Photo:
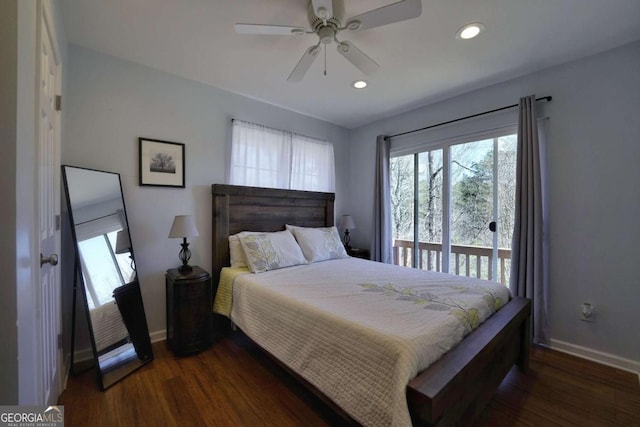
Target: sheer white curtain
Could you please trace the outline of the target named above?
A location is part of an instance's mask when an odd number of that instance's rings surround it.
[[[334,158],[333,145],[328,142],[240,120],[233,120],[230,177],[229,184],[315,191],[333,192],[335,188]]]
[[[287,172],[290,164],[290,154],[291,136],[281,131],[252,123],[234,120],[232,131],[232,143],[230,177],[231,184],[281,188],[288,188],[289,177]]]
[[[292,153],[290,189],[316,191],[335,192],[334,159],[333,146],[329,143],[312,138],[294,134],[292,140]]]

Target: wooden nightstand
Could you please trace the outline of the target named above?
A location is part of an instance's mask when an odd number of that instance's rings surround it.
[[[370,259],[370,251],[366,249],[354,248],[349,248],[351,249],[347,251],[348,255],[349,255],[353,257],[365,259]]]
[[[181,274],[177,268],[168,270],[166,274],[166,293],[167,341],[170,347],[176,355],[184,355],[194,353],[206,349],[212,343],[212,285],[209,273],[197,266],[193,266],[193,270],[189,273]]]

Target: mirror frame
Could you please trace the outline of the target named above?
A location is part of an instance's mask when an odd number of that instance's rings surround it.
[[[76,374],[75,365],[76,307],[78,283],[80,287],[93,356],[93,364],[96,368],[99,386],[102,391],[121,380],[131,373],[153,360],[153,356],[147,322],[136,269],[134,250],[131,238],[129,224],[120,174],[112,172],[69,165],[62,165],[63,188],[67,204],[69,220],[74,249],[72,320],[71,357],[71,372]],[[116,291],[126,299],[127,304],[138,304],[137,313],[132,313],[129,309],[129,315],[125,316],[118,302],[120,312],[128,334],[126,345],[132,343],[138,357],[125,359],[120,366],[103,371],[98,352],[87,296],[87,292],[80,257],[80,250],[69,189],[68,173],[70,169],[80,170],[112,175],[117,177],[126,229],[130,244],[130,255],[134,269],[135,275],[132,281],[114,289],[114,299],[118,299]],[[136,329],[136,339],[132,338],[132,329]]]

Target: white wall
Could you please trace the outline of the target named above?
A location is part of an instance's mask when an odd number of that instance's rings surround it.
[[[640,105],[640,42],[627,46],[463,95],[362,127],[351,132],[351,213],[359,225],[353,234],[354,246],[370,246],[370,236],[376,135],[390,135],[516,103],[519,97],[531,94],[553,97],[553,101],[541,108],[549,116],[550,184],[550,314],[551,336],[554,340],[602,352],[640,364],[640,340],[636,337],[640,321],[640,272],[638,268],[640,257]],[[595,304],[597,320],[593,323],[582,322],[577,318],[582,301]]]
[[[0,404],[5,405],[18,403],[18,337],[15,323],[17,318],[16,299],[16,287],[10,284],[17,283],[16,258],[16,174],[17,98],[17,58],[18,36],[17,19],[18,9],[16,0],[0,2],[0,74],[0,154],[0,194],[4,204],[0,212],[0,234],[4,237],[0,242],[0,268],[6,280],[6,286],[0,286],[0,328],[2,328],[3,343],[0,347],[0,383]]]
[[[66,103],[66,138],[63,143],[62,163],[120,173],[149,329],[151,333],[165,330],[165,270],[179,266],[179,240],[167,238],[174,216],[178,214],[194,214],[200,238],[191,239],[192,265],[199,265],[210,272],[211,265],[211,184],[226,183],[231,123],[233,117],[332,141],[336,160],[336,215],[343,214],[349,198],[348,171],[349,162],[348,131],[343,128],[264,103],[75,46],[69,46],[68,93]],[[138,137],[186,143],[186,189],[160,188],[138,186]]]
[[[38,364],[37,319],[35,313],[38,300],[36,291],[39,287],[38,263],[34,256],[38,251],[39,237],[36,227],[37,212],[36,183],[36,150],[37,132],[35,115],[36,111],[36,79],[37,38],[36,33],[38,17],[35,2],[19,2],[18,23],[19,34],[17,67],[18,71],[17,100],[18,122],[16,165],[16,260],[17,272],[16,283],[17,295],[19,346],[18,350],[19,372],[19,403],[38,404],[41,392],[37,374]]]

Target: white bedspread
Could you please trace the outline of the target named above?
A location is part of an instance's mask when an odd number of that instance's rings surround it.
[[[388,265],[354,258],[349,258],[293,267],[256,274],[241,274],[234,280],[231,319],[252,339],[319,389],[359,422],[367,426],[411,426],[405,391],[409,381],[460,341],[509,299],[508,288],[493,282]]]

